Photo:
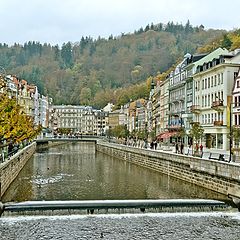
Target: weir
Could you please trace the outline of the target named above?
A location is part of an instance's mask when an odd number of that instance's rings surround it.
[[[17,203],[8,203],[0,204],[0,215],[15,215],[13,214],[22,215],[55,215],[64,214],[64,210],[68,214],[95,214],[118,213],[133,213],[156,212],[191,212],[202,211],[200,212],[211,211],[227,210],[232,209],[230,205],[224,202],[215,200],[199,199],[168,199],[166,200],[103,200],[81,201],[29,201]]]

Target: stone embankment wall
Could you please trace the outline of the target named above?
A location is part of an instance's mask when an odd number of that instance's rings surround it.
[[[132,163],[163,173],[168,175],[215,191],[226,195],[230,194],[235,196],[240,197],[240,164],[224,162],[199,158],[190,156],[171,153],[167,152],[135,148],[123,145],[103,142],[99,141],[96,146],[97,150],[104,153]]]
[[[36,143],[35,142],[22,149],[8,160],[4,161],[6,162],[0,164],[0,197],[4,196],[3,195],[10,185],[15,179],[21,170],[29,159],[33,154],[35,151],[36,147]]]

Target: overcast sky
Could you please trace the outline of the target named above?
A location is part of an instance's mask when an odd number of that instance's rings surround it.
[[[70,41],[74,43],[80,40],[82,36],[91,36],[96,39],[98,36],[107,37],[112,34],[116,36],[126,33],[133,32],[141,27],[145,27],[148,24],[166,23],[170,21],[186,24],[188,18],[193,26],[203,24],[205,28],[224,29],[230,30],[240,27],[240,0],[231,0],[227,1],[219,0],[0,0],[0,42],[10,44],[17,42],[22,44],[25,42],[34,40],[43,43],[59,44],[60,46],[64,42]]]

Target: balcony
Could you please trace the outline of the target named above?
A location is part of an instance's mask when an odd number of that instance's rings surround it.
[[[192,105],[191,108],[191,112],[197,114],[199,114],[201,110],[200,106],[198,105]]]
[[[223,121],[214,121],[213,125],[214,123],[214,126],[223,126]]]
[[[223,100],[217,100],[219,101],[214,101],[212,104],[211,108],[217,111],[223,111],[224,109]]]
[[[181,127],[181,125],[166,125],[166,127],[169,131],[174,130],[175,131],[179,131],[179,130]]]
[[[196,121],[191,121],[190,124],[193,125],[200,125],[200,122]]]

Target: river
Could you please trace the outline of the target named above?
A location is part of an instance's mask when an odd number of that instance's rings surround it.
[[[95,145],[90,143],[71,143],[36,152],[23,169],[3,197],[2,202],[37,200],[74,200],[117,199],[170,199],[196,198],[225,199],[222,195],[170,177],[114,158],[95,151]],[[239,239],[240,233],[240,216],[238,212],[209,212],[207,213],[157,213],[135,214],[80,215],[62,216],[26,216],[4,217],[0,218],[0,239],[90,239],[174,239],[178,240],[185,239]]]

